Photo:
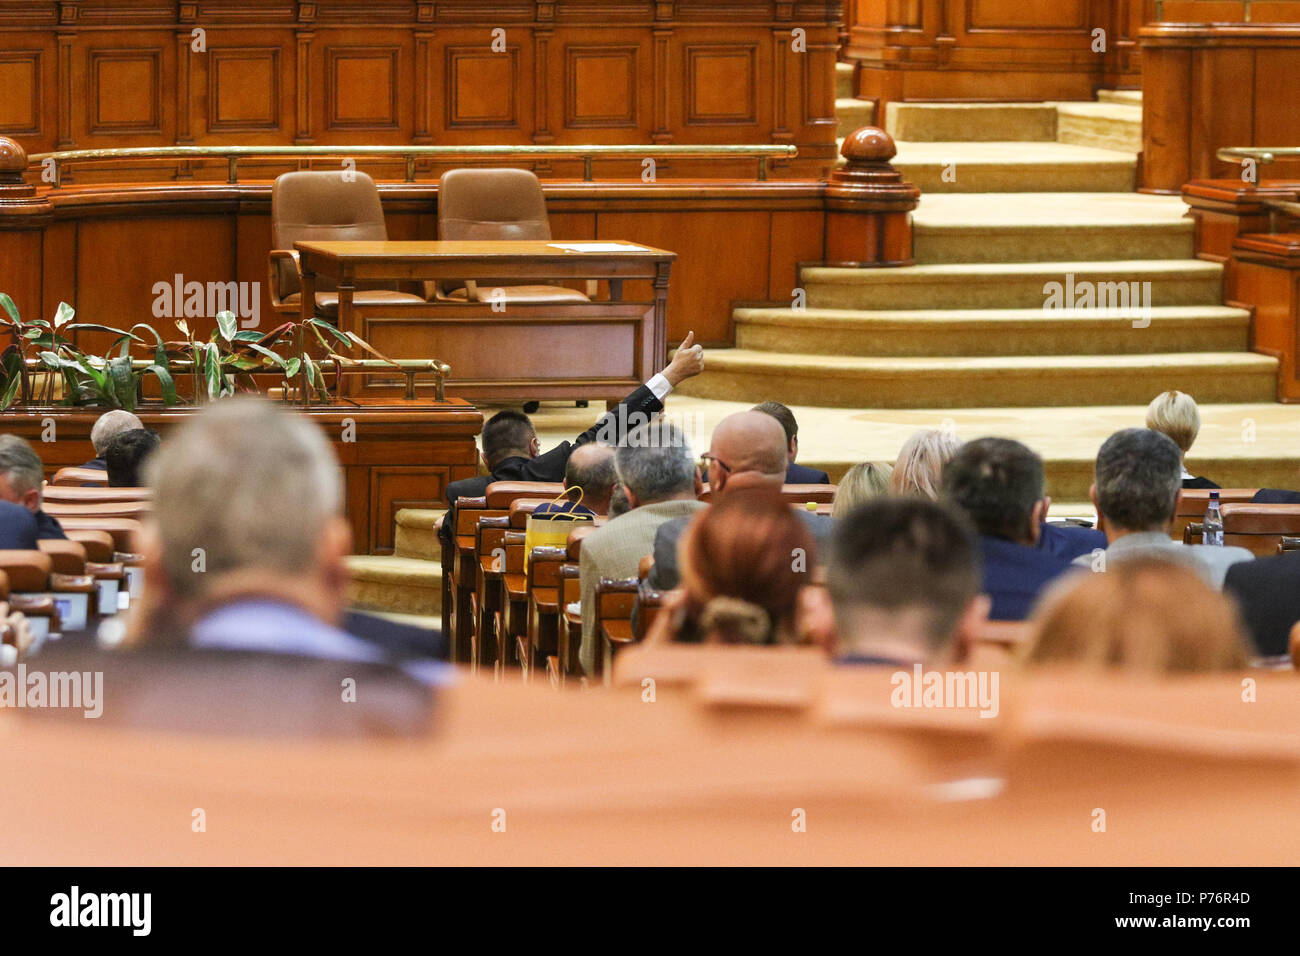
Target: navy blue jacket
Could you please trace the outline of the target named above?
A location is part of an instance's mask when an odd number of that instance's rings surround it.
[[[1109,544],[1104,533],[1096,529],[1075,525],[1061,525],[1042,523],[1037,549],[1050,553],[1067,560],[1098,550],[1105,550]]]
[[[1028,617],[1041,593],[1052,581],[1073,568],[1069,560],[1048,552],[1014,543],[1005,539],[982,535],[980,541],[984,564],[984,591],[992,600],[990,620],[1021,621]]]
[[[21,505],[6,501],[0,501],[0,549],[9,550],[36,550],[38,537],[37,518],[30,510]]]
[[[797,463],[789,463],[785,478],[785,484],[829,484],[829,477],[826,472],[804,466]]]

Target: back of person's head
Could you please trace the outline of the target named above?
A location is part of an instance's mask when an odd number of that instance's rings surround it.
[[[732,414],[721,420],[711,436],[711,451],[717,463],[710,469],[710,481],[720,489],[765,486],[779,487],[783,483],[789,461],[785,433],[777,419],[767,413],[750,410]]]
[[[942,469],[962,445],[953,431],[930,429],[915,432],[904,442],[892,471],[890,483],[891,493],[896,495],[922,497],[937,500],[939,496]]]
[[[870,501],[835,522],[826,580],[832,601],[841,651],[868,645],[876,634],[896,626],[917,628],[923,637],[925,655],[934,659],[946,653],[968,615],[979,616],[977,604],[982,585],[981,557],[975,532],[967,517],[948,505],[919,498],[884,497]]]
[[[1096,458],[1094,485],[1095,504],[1109,527],[1131,532],[1164,530],[1173,518],[1182,479],[1182,455],[1177,445],[1165,434],[1146,428],[1130,428],[1115,433],[1103,443]]]
[[[258,398],[233,398],[212,404],[177,429],[145,465],[145,478],[153,493],[152,535],[156,538],[160,569],[169,593],[181,599],[203,599],[228,572],[267,572],[283,576],[304,576],[318,572],[325,536],[340,533],[342,500],[341,470],[324,435],[312,421]]]
[[[141,429],[144,427],[140,419],[134,414],[123,409],[113,409],[99,416],[92,428],[90,437],[97,457],[104,457],[109,445],[114,438],[124,432]]]
[[[679,543],[681,583],[686,592],[687,615],[693,626],[684,632],[704,641],[753,644],[794,643],[797,639],[795,617],[801,589],[810,582],[816,559],[813,535],[792,507],[775,490],[752,488],[728,493],[694,518]]]
[[[40,494],[44,479],[44,470],[42,461],[30,444],[23,438],[13,435],[0,435],[0,498],[26,505],[32,510],[39,506]]]
[[[109,487],[143,487],[142,468],[145,461],[161,443],[157,432],[141,428],[121,432],[109,443],[104,453]]]
[[[536,437],[534,426],[526,414],[512,410],[504,410],[495,414],[485,423],[481,437],[483,458],[489,469],[493,469],[508,457],[534,457],[531,446]]]
[[[792,460],[796,447],[795,443],[798,436],[798,424],[793,412],[786,406],[776,401],[766,401],[754,406],[752,410],[771,416],[781,425],[786,438],[787,448]]]
[[[615,465],[619,480],[625,488],[630,506],[635,507],[679,497],[689,497],[695,494],[697,476],[695,459],[685,432],[664,418],[656,418],[629,431],[615,452]]]
[[[1019,441],[999,438],[983,438],[965,443],[943,469],[941,483],[943,497],[955,504],[969,515],[980,534],[1002,538],[1022,544],[1031,544],[1036,538],[1034,527],[1041,516],[1036,507],[1043,499],[1045,475],[1042,459]]]
[[[1032,634],[1028,660],[1033,665],[1066,664],[1168,674],[1238,670],[1247,666],[1250,646],[1232,601],[1206,584],[1198,572],[1183,562],[1152,556],[1135,556],[1124,561],[1110,562],[1104,572],[1073,574],[1050,589],[1031,620]]]
[[[611,446],[591,442],[576,447],[571,453],[566,465],[564,484],[567,489],[578,488],[582,490],[582,503],[598,513],[605,513],[608,508],[611,493],[618,479],[614,462],[615,454]]]
[[[1176,443],[1185,455],[1194,444],[1201,426],[1200,414],[1196,403],[1192,397],[1180,391],[1172,390],[1158,395],[1149,405],[1146,412],[1146,426],[1167,436]]]
[[[612,519],[628,512],[632,508],[622,483],[616,482],[610,494],[607,512],[607,518]]]
[[[836,519],[842,517],[858,506],[874,498],[888,494],[892,466],[887,463],[877,462],[864,462],[853,465],[837,485],[833,501],[831,516]]]

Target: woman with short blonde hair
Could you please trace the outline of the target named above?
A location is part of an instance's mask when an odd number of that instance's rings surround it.
[[[1193,476],[1186,470],[1185,457],[1195,442],[1201,426],[1201,420],[1197,404],[1191,396],[1175,389],[1158,395],[1149,405],[1146,412],[1146,427],[1164,434],[1178,445],[1184,456],[1183,479],[1183,488],[1217,488],[1221,486],[1205,478]]]
[[[927,498],[938,501],[940,489],[940,478],[943,468],[956,454],[962,443],[951,430],[930,429],[918,431],[912,434],[903,445],[893,469],[890,479],[890,492],[895,495]]]
[[[851,467],[837,486],[833,501],[831,517],[837,519],[869,500],[889,493],[892,466],[882,462],[862,462]]]

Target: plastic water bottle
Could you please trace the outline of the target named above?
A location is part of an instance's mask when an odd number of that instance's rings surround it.
[[[1211,491],[1209,504],[1203,521],[1203,545],[1224,546],[1224,533],[1218,491]]]

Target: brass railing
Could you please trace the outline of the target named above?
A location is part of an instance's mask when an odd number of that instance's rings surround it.
[[[693,158],[702,159],[757,159],[757,180],[766,180],[770,159],[792,159],[798,154],[795,145],[720,145],[593,145],[573,146],[535,145],[498,146],[492,145],[386,146],[187,146],[85,149],[36,154],[29,157],[29,168],[43,172],[52,167],[54,176],[45,178],[57,189],[62,183],[62,169],[78,164],[111,161],[144,161],[183,162],[207,159],[226,160],[228,184],[237,184],[240,159],[291,159],[377,157],[404,160],[406,182],[415,182],[417,160],[424,158],[445,159],[582,159],[584,166],[583,182],[593,181],[593,165],[596,160]]]
[[[1245,165],[1245,161],[1254,161],[1257,166],[1268,165],[1276,161],[1300,159],[1300,147],[1225,147],[1216,151],[1216,158],[1222,161]],[[1300,203],[1273,196],[1260,199],[1260,203],[1269,208],[1269,233],[1278,233],[1278,213],[1285,214],[1288,218],[1288,227],[1291,219],[1300,219]]]

